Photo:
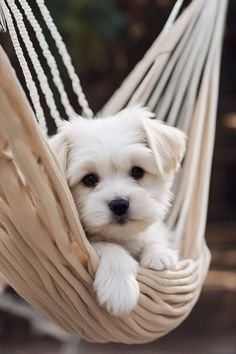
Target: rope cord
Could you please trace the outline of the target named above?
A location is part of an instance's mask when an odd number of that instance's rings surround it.
[[[44,135],[47,135],[47,126],[44,112],[40,100],[39,92],[35,83],[24,55],[14,23],[14,19],[21,38],[24,44],[35,71],[41,90],[44,96],[51,115],[57,127],[61,125],[62,119],[58,111],[47,77],[32,43],[25,25],[23,19],[22,13],[17,6],[14,0],[2,0],[0,7],[0,30],[5,30],[4,25],[6,21],[16,54],[20,63],[29,93],[39,125]],[[42,50],[43,55],[51,72],[52,78],[61,98],[61,102],[65,110],[66,114],[69,118],[76,115],[76,113],[70,103],[56,62],[50,50],[42,30],[29,5],[27,0],[23,0],[19,3],[29,23],[34,31],[39,44]],[[88,103],[82,89],[80,81],[76,74],[69,55],[61,37],[54,23],[50,14],[43,1],[37,0],[37,4],[45,22],[49,30],[64,64],[72,84],[72,88],[78,99],[78,102],[82,109],[83,115],[88,118],[93,118],[93,113],[89,107]]]
[[[3,10],[1,6],[1,0],[0,1],[0,33],[1,31],[6,32],[6,22]]]
[[[89,107],[88,102],[82,89],[80,81],[78,77],[75,72],[71,59],[64,43],[61,36],[58,31],[52,18],[49,11],[45,5],[44,0],[36,0],[36,2],[53,39],[54,39],[56,45],[59,53],[61,55],[62,59],[71,81],[73,90],[76,95],[78,99],[78,102],[82,109],[84,117],[91,118],[93,117],[93,112]]]
[[[59,92],[61,99],[61,101],[65,109],[67,116],[71,117],[76,114],[71,105],[70,104],[68,97],[63,84],[57,64],[50,50],[47,42],[41,28],[30,7],[26,0],[21,0],[21,6],[31,26],[34,31],[40,45],[42,49],[42,52],[44,56],[51,71],[53,80],[55,85]],[[57,127],[59,122],[56,121]]]
[[[3,0],[1,5],[3,10],[7,25],[13,45],[18,59],[20,63],[25,80],[33,106],[35,110],[36,117],[38,121],[41,130],[43,134],[47,135],[47,131],[46,120],[40,102],[40,100],[37,88],[33,79],[27,63],[26,61],[20,44],[18,38],[13,22],[12,16],[8,8]]]
[[[14,0],[8,0],[9,6],[16,21],[19,31],[21,37],[27,50],[28,54],[33,66],[39,82],[41,90],[44,95],[46,102],[50,110],[50,113],[57,125],[61,125],[61,119],[54,99],[53,94],[49,85],[47,77],[42,67],[37,54],[33,46],[32,42],[30,38],[27,30],[23,21],[23,17]]]

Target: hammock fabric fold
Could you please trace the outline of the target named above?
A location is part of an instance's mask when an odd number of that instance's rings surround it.
[[[138,278],[141,292],[138,305],[133,312],[123,318],[117,318],[110,315],[97,302],[92,286],[95,273],[99,263],[98,257],[87,239],[78,217],[76,209],[65,179],[59,168],[56,160],[39,128],[33,111],[4,51],[0,46],[0,271],[12,287],[33,306],[47,317],[69,332],[80,336],[90,341],[102,342],[145,343],[160,337],[177,327],[188,315],[197,301],[209,267],[210,255],[204,239],[209,185],[218,91],[219,70],[224,22],[227,0],[193,0],[168,31],[163,31],[145,56],[99,114],[107,115],[118,111],[124,107],[139,102],[146,104],[156,113],[158,118],[185,131],[189,138],[187,153],[181,174],[175,184],[176,197],[167,222],[175,232],[177,245],[181,252],[182,258],[175,271],[156,271],[140,268]]]

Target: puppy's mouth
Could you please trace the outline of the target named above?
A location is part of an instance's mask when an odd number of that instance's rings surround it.
[[[128,216],[117,216],[113,218],[112,223],[117,223],[115,224],[122,225],[127,224],[129,220]]]
[[[111,224],[122,225],[120,226],[124,225],[136,223],[142,221],[131,217],[131,216],[127,214],[128,215],[117,216],[113,216],[111,222]]]

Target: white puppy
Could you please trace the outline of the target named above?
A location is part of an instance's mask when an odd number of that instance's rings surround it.
[[[136,107],[125,109],[112,117],[87,120],[77,117],[64,124],[59,133],[51,139],[51,145],[54,149],[64,171],[78,210],[80,218],[89,238],[100,258],[100,263],[95,277],[94,286],[100,304],[105,305],[108,311],[116,315],[121,315],[130,311],[136,306],[139,295],[139,289],[136,277],[139,262],[141,266],[158,270],[175,268],[177,261],[177,252],[171,248],[168,238],[168,231],[164,229],[162,223],[170,204],[171,195],[170,190],[174,174],[178,169],[185,150],[185,135],[177,129],[163,124],[150,118],[154,115],[145,108]]]

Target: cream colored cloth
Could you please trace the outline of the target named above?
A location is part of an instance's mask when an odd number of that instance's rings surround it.
[[[195,0],[179,18],[165,37],[160,37],[122,87],[104,108],[102,114],[111,113],[120,109],[128,103],[141,101],[150,105],[153,110],[160,113],[160,118],[185,130],[189,137],[188,149],[181,177],[176,183],[177,196],[168,220],[176,235],[176,241],[183,258],[175,271],[156,271],[139,268],[138,279],[141,292],[138,305],[132,313],[123,318],[117,318],[110,315],[98,305],[92,286],[94,277],[98,264],[98,257],[88,241],[80,223],[73,200],[65,180],[51,151],[38,128],[35,118],[24,93],[4,52],[0,48],[0,271],[15,290],[24,298],[47,317],[68,331],[91,341],[104,342],[143,343],[154,340],[170,331],[181,323],[191,311],[199,296],[208,269],[210,257],[204,238],[210,171],[211,164],[218,90],[219,67],[224,19],[227,0],[209,0],[205,2]]]

